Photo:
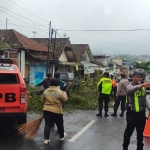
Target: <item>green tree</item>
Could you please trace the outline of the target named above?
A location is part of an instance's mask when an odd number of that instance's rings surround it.
[[[5,46],[5,44],[4,43],[0,41],[0,49],[4,48]]]
[[[138,68],[136,69],[140,68],[145,70],[149,72],[150,72],[149,69],[150,71],[150,62],[140,62],[142,63],[135,62],[134,68]]]

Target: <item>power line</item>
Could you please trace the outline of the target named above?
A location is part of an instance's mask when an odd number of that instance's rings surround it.
[[[42,20],[47,22],[48,21],[44,19],[31,12],[26,9],[15,3],[10,0],[7,0],[10,2],[16,5],[26,11],[39,18],[42,19]]]
[[[42,18],[28,10],[19,5],[15,3],[10,0],[8,0],[8,1],[21,8],[31,14],[41,19],[46,22],[48,22],[48,21]],[[52,26],[56,29],[57,29],[53,24]],[[58,34],[58,33],[57,32],[57,34]],[[63,34],[62,33],[62,35],[63,35]]]
[[[35,23],[47,28],[47,27],[40,24],[34,21],[20,15],[6,8],[2,6],[0,6],[0,7],[9,11],[15,14],[16,15],[17,15],[25,19]]]
[[[10,0],[8,0],[8,1],[21,8],[26,11],[39,18],[46,22],[48,22],[48,21],[40,17],[26,9],[15,3]],[[53,24],[52,26],[56,29],[56,28]],[[57,34],[58,34],[58,33],[57,32]]]
[[[98,31],[103,32],[117,32],[115,31],[119,32],[123,32],[134,31],[149,31],[150,29],[134,29],[120,30],[71,30],[63,29],[59,29],[57,30],[66,31],[70,31],[77,32],[75,31],[79,32],[77,31],[84,32],[100,32]]]
[[[17,19],[29,25],[34,27],[39,30],[44,31],[46,31],[41,29],[40,29],[36,27],[35,26],[28,23],[12,15],[2,10],[0,10],[1,11]]]
[[[17,26],[20,28],[27,31],[31,33],[33,31],[25,29],[24,29],[24,26],[20,27],[21,26]],[[12,22],[13,21],[7,20],[12,23],[11,24],[11,25],[15,25],[15,26],[17,25]],[[45,37],[45,35],[39,34],[39,33],[38,31],[38,35],[40,35],[44,37]],[[22,28],[22,27],[23,27],[23,28]]]
[[[120,43],[116,43],[106,42],[93,40],[80,38],[76,37],[72,37],[71,35],[71,38],[76,38],[77,39],[89,41],[102,43],[109,44],[113,44],[122,45],[126,45],[131,46],[129,45],[134,46],[150,46],[150,45],[146,44],[134,44]]]

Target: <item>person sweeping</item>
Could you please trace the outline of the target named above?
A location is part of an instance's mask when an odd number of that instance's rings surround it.
[[[44,134],[44,140],[45,138],[44,144],[49,144],[50,140],[50,132],[53,125],[55,123],[58,129],[59,134],[60,136],[60,140],[64,140],[66,136],[66,133],[64,132],[63,115],[62,105],[62,101],[67,101],[68,99],[67,95],[65,91],[62,91],[58,88],[56,87],[60,84],[59,83],[57,79],[51,79],[50,82],[51,86],[43,92],[41,99],[41,101],[44,105],[43,112],[43,116],[45,121]]]

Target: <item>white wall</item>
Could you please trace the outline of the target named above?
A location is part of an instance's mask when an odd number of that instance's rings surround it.
[[[113,58],[112,61],[113,63],[117,63],[118,65],[122,65],[122,59],[120,58]]]
[[[85,55],[84,53],[86,61],[90,62],[90,59],[88,55],[87,51],[85,51]]]
[[[25,75],[25,52],[26,51],[22,50],[17,54],[18,60],[18,66],[22,75],[23,79]]]
[[[97,61],[101,63],[107,67],[109,62],[109,58],[96,58]]]
[[[60,62],[64,62],[65,60],[65,62],[68,61],[67,57],[64,51],[63,51],[59,59]]]

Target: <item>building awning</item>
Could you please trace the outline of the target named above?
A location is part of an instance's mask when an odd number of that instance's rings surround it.
[[[96,64],[85,61],[81,61],[80,63],[85,67],[98,67],[98,65],[96,65]]]
[[[75,66],[76,65],[80,65],[76,62],[59,62],[56,64],[67,65],[71,65],[69,66],[74,65]]]
[[[94,70],[97,70],[98,66],[98,65],[85,61],[81,61],[80,64],[82,64],[84,67],[84,74],[87,74],[94,73]]]

